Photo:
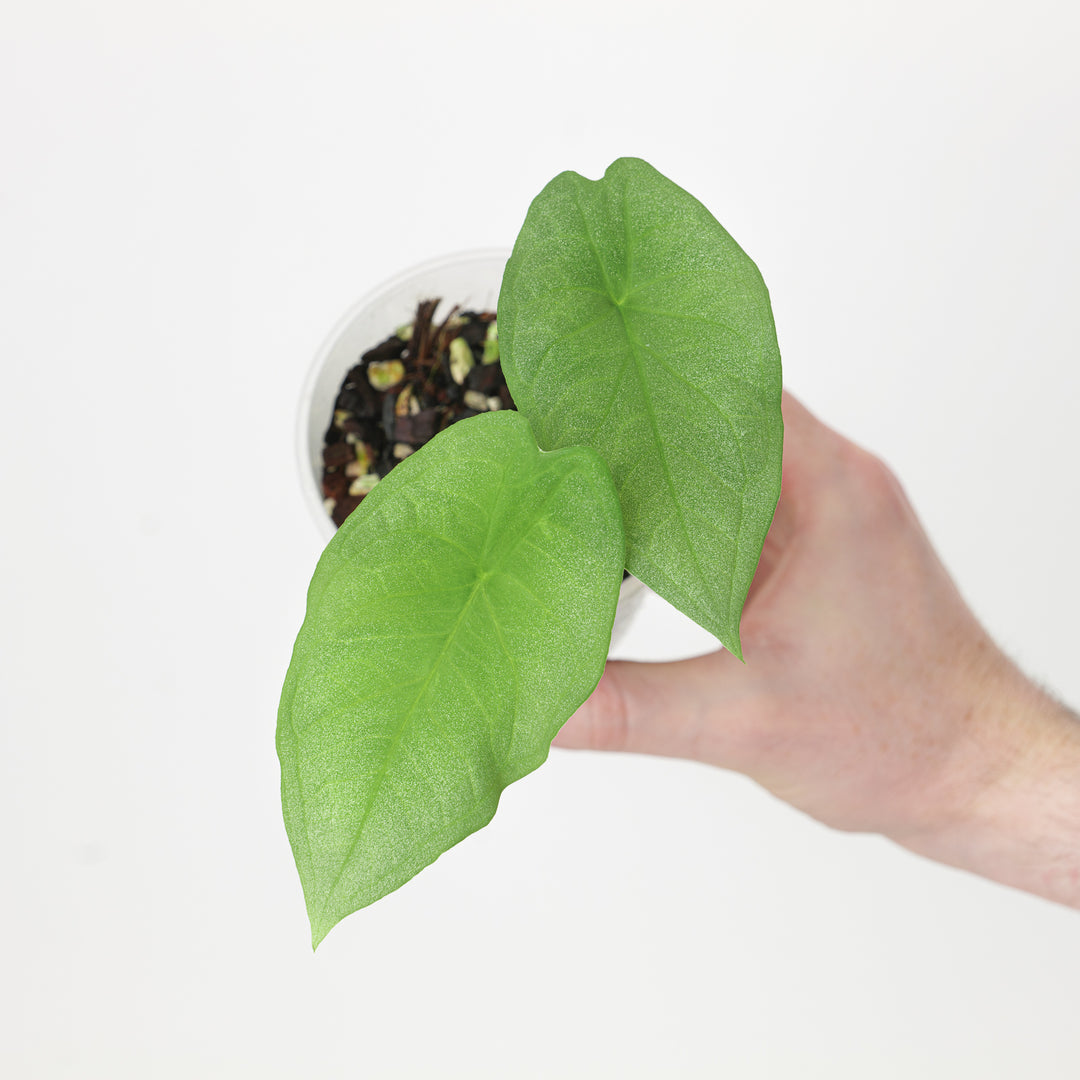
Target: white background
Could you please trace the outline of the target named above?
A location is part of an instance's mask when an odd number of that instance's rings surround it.
[[[304,369],[327,330],[359,295],[410,264],[457,249],[511,244],[533,194],[563,168],[597,177],[617,155],[640,155],[705,201],[758,263],[771,289],[788,384],[823,418],[890,460],[977,615],[1030,673],[1078,704],[1077,452],[1080,139],[1077,7],[1071,2],[688,3],[427,3],[70,0],[6,8],[0,48],[0,448],[3,454],[0,621],[0,814],[4,823],[0,909],[0,1074],[15,1078],[630,1078],[1074,1078],[1080,1074],[1080,915],[916,858],[877,838],[832,834],[736,776],[689,763],[564,753],[506,793],[497,819],[394,895],[341,923],[315,955],[280,813],[273,737],[277,697],[320,541],[301,499],[292,439]],[[632,644],[635,655],[654,658],[707,649],[708,640],[655,603]]]

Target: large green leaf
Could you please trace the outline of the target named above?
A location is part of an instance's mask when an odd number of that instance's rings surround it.
[[[640,159],[619,159],[598,182],[568,171],[555,178],[533,202],[506,269],[497,311],[502,363],[516,405],[528,416],[544,449],[583,444],[596,448],[610,465],[623,507],[629,570],[740,655],[739,619],[780,491],[782,439],[780,360],[767,290],[755,265],[702,204]]]
[[[284,685],[278,723],[284,816],[307,900],[314,945],[344,916],[395,889],[493,817],[502,789],[543,763],[556,731],[595,688],[604,667],[625,557],[621,515],[610,474],[597,453],[582,447],[541,454],[526,418],[509,410],[457,423],[396,467],[365,499],[330,542],[311,581],[307,612]]]

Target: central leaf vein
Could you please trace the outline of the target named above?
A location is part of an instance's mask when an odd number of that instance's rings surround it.
[[[329,907],[335,891],[358,848],[365,827],[404,734],[416,714],[417,708],[424,697],[455,637],[481,588],[481,583],[478,578],[452,629],[448,632],[443,647],[430,665],[427,676],[422,680],[419,690],[397,724],[390,743],[370,788],[370,793],[363,810],[352,841],[332,882],[326,890],[319,914],[322,919]]]
[[[672,474],[665,450],[664,441],[661,437],[642,356],[643,349],[632,329],[625,311],[619,308],[629,347],[629,353],[634,363],[646,415],[652,432],[654,445],[657,451],[665,483],[685,545],[697,572],[700,581],[715,598],[716,590],[712,581],[704,572],[682,510],[680,495]]]

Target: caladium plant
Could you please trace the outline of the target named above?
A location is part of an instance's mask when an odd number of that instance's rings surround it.
[[[285,821],[301,878],[316,946],[340,919],[395,889],[493,816],[503,788],[543,764],[553,736],[595,688],[604,667],[624,566],[740,656],[739,619],[780,491],[782,440],[780,360],[767,290],[755,265],[701,203],[640,159],[619,159],[595,182],[568,171],[554,178],[533,202],[506,267],[497,311],[503,371],[519,411],[478,415],[449,427],[387,475],[342,525],[319,561],[281,699],[277,734]]]

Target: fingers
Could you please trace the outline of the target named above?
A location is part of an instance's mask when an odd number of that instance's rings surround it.
[[[772,579],[812,502],[828,441],[834,434],[812,415],[801,402],[785,389],[782,399],[784,426],[784,445],[781,495],[760,556],[756,572],[747,596],[746,609],[756,603],[763,590]]]
[[[785,389],[782,399],[782,409],[784,424],[783,482],[781,501],[796,509],[813,491],[813,480],[819,476],[835,456],[839,447],[847,441],[840,435],[819,420],[796,398]]]
[[[720,762],[732,756],[730,743],[739,739],[738,731],[753,717],[763,681],[725,651],[689,660],[664,663],[609,662],[597,689],[560,732],[552,744],[559,747],[643,753]],[[783,492],[748,601],[748,606],[768,581],[798,527],[801,505],[810,503],[823,465],[841,438],[814,417],[795,397],[785,391],[782,402],[785,425]]]
[[[711,712],[730,689],[729,680],[737,680],[745,668],[728,653],[722,651],[689,660],[661,663],[610,661],[596,690],[562,729],[552,744],[563,748],[620,751],[705,760]]]
[[[785,389],[782,394],[781,408],[785,427],[785,437],[794,439],[798,443],[800,448],[816,440],[840,437],[834,431],[816,417],[804,404],[789,391]]]
[[[628,719],[625,699],[618,684],[616,669],[618,662],[609,662],[597,687],[588,699],[566,723],[556,736],[552,745],[564,748],[600,750],[625,750],[628,742]]]

